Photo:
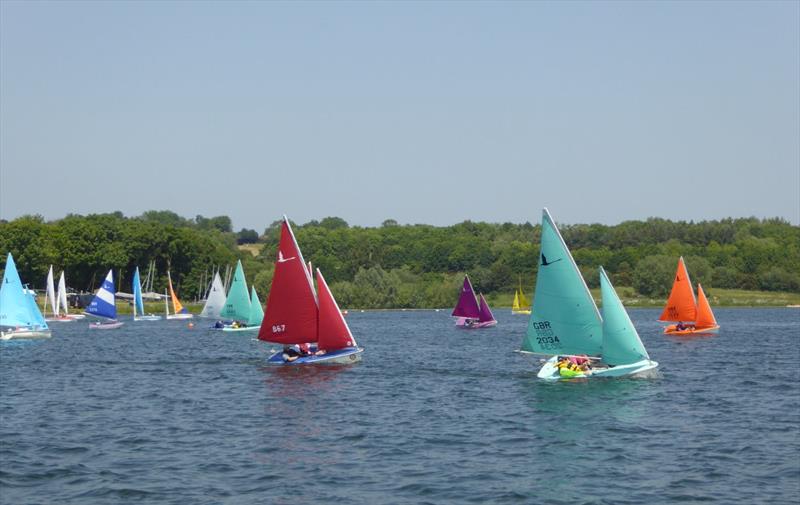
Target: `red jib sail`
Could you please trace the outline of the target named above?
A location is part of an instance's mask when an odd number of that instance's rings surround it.
[[[717,322],[714,316],[707,298],[699,282],[697,287],[698,293],[697,317],[695,325],[697,330],[709,328],[714,328],[718,326]]]
[[[317,341],[317,329],[318,307],[311,279],[287,218],[284,217],[275,269],[269,294],[265,314],[258,336],[259,340],[285,344],[298,344]]]
[[[317,286],[319,298],[319,332],[318,347],[323,350],[331,351],[347,347],[356,347],[355,341],[344,318],[319,269],[317,269]]]

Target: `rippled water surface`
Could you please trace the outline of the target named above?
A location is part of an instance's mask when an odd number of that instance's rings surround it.
[[[517,353],[528,318],[500,312],[496,329],[455,330],[446,311],[350,313],[347,320],[365,351],[362,363],[340,367],[268,367],[263,363],[272,346],[254,341],[252,336],[206,331],[202,320],[189,329],[185,321],[128,322],[118,331],[88,331],[86,322],[54,323],[52,340],[0,342],[0,503],[104,504],[131,501],[180,504],[319,503],[377,504],[460,503],[796,503],[800,494],[800,309],[717,309],[721,334],[703,338],[669,338],[661,335],[656,310],[630,311],[651,357],[661,363],[659,379],[544,383],[535,378],[540,359]]]

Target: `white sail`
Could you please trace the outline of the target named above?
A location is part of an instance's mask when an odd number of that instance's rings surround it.
[[[209,291],[206,302],[200,315],[200,317],[209,318],[219,318],[222,310],[225,304],[226,298],[225,289],[219,274],[220,273],[216,272]]]
[[[46,312],[48,301],[54,316],[58,317],[58,315],[55,297],[55,292],[53,274],[53,268],[51,264],[47,277],[46,286],[46,293],[43,312]]]
[[[56,313],[59,314],[62,309],[63,311],[63,315],[68,316],[68,306],[64,272],[62,271],[59,281],[58,286],[58,290],[56,306]]]

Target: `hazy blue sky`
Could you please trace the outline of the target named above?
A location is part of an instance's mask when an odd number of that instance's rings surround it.
[[[0,217],[7,219],[34,212],[53,220],[66,214],[120,211],[133,216],[150,209],[171,209],[186,217],[228,214],[236,226],[261,230],[284,213],[299,222],[335,215],[357,225],[377,225],[389,217],[403,223],[451,224],[465,220],[538,222],[543,205],[562,223],[612,223],[655,216],[686,221],[748,216],[781,217],[800,223],[800,2],[219,2],[18,2],[0,1]]]

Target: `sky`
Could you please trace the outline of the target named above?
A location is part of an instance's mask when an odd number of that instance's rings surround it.
[[[0,1],[0,219],[38,213],[49,221],[67,215],[120,211],[131,217],[148,210],[170,209],[185,217],[228,215],[236,228],[261,230],[285,214],[298,223],[337,215],[352,225],[379,226],[385,219],[445,226],[464,221],[538,223],[545,205],[559,223],[614,223],[651,217],[697,221],[736,217],[780,217],[800,225],[800,2],[656,2],[199,2],[24,2]]]

